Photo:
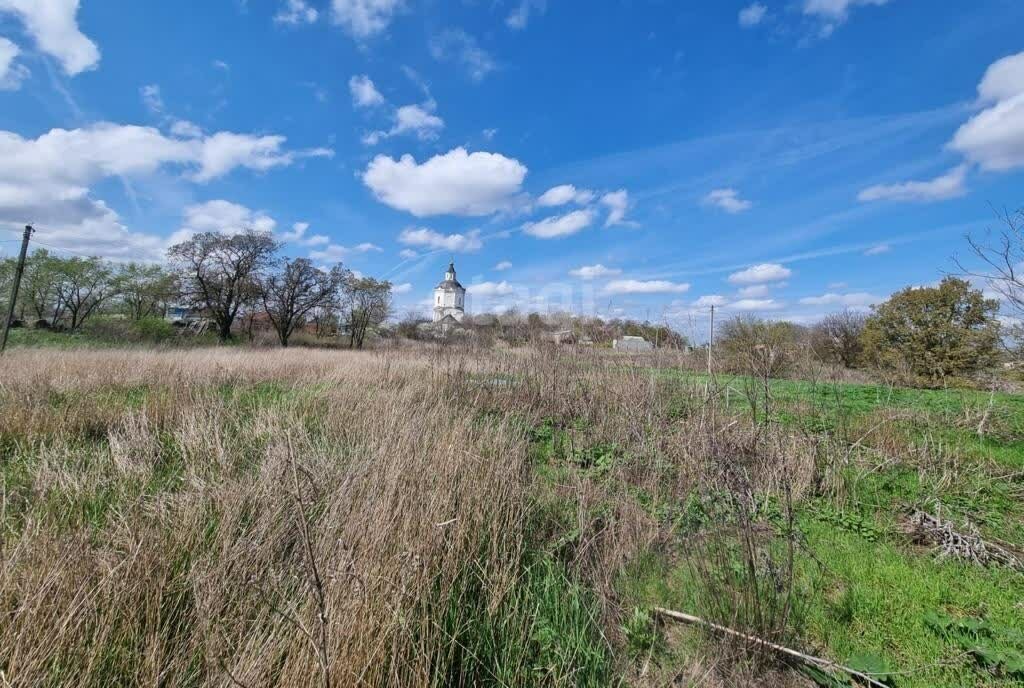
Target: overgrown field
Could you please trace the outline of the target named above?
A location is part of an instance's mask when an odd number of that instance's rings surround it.
[[[593,352],[524,349],[482,352],[436,349],[358,353],[306,350],[200,349],[164,352],[17,348],[0,358],[0,685],[355,686],[855,685],[845,672],[790,663],[755,644],[664,621],[655,607],[682,611],[864,672],[892,686],[1011,686],[1024,682],[1024,571],[1016,568],[1024,538],[1024,401],[1016,395],[955,391],[911,391],[876,386],[695,376],[670,357],[632,359]]]

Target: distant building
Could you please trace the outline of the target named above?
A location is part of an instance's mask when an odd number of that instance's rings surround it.
[[[622,338],[613,341],[613,349],[626,352],[645,352],[654,350],[654,345],[643,338],[639,336],[623,336]]]
[[[457,281],[454,263],[450,262],[443,281],[438,284],[434,291],[433,322],[437,323],[448,322],[462,323],[465,314],[464,309],[466,289]]]
[[[186,325],[203,319],[201,310],[184,305],[174,304],[167,307],[165,314],[165,320],[178,325]]]

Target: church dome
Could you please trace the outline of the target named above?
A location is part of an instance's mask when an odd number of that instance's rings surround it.
[[[465,291],[465,288],[458,282],[453,262],[450,262],[448,269],[445,276],[445,279],[438,283],[436,289],[448,291]]]

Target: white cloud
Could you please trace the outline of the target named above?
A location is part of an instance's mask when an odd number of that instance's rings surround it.
[[[295,26],[303,24],[311,24],[316,22],[319,16],[319,12],[308,4],[305,0],[284,0],[283,4],[278,12],[274,17],[274,22]]]
[[[367,75],[353,75],[349,81],[349,89],[352,97],[353,103],[356,107],[371,107],[385,103],[383,95],[378,91],[373,82]]]
[[[517,30],[525,29],[528,24],[532,10],[536,10],[537,14],[543,14],[546,10],[546,0],[521,0],[518,4],[506,18],[505,23],[510,29]]]
[[[326,245],[330,243],[330,239],[326,236],[322,235],[307,235],[307,231],[310,226],[308,222],[297,222],[293,224],[291,229],[278,234],[278,238],[282,241],[289,242],[311,247],[316,246]]]
[[[403,294],[411,292],[413,287],[411,283],[401,283],[403,284],[392,285],[392,293],[397,294]]]
[[[715,294],[704,295],[697,299],[693,304],[694,307],[699,308],[710,308],[711,306],[720,307],[724,306],[727,302],[727,300],[724,296]]]
[[[491,72],[497,68],[497,64],[488,52],[481,48],[474,37],[460,29],[449,29],[435,36],[430,43],[430,52],[435,59],[441,61],[455,61],[462,65],[473,81],[481,81]]]
[[[741,271],[732,274],[727,278],[730,283],[743,285],[758,284],[781,281],[787,279],[792,275],[792,271],[779,264],[771,263],[765,263],[756,265]]]
[[[100,60],[100,52],[97,46],[79,30],[76,17],[79,6],[78,0],[0,0],[0,14],[9,13],[18,17],[40,50],[58,60],[66,74],[73,76],[97,66]]]
[[[768,285],[762,284],[756,284],[746,287],[741,288],[737,291],[739,296],[745,298],[757,298],[767,296],[769,292],[769,288]]]
[[[550,188],[538,198],[537,204],[543,207],[553,207],[563,205],[572,202],[581,205],[585,205],[594,200],[595,196],[594,192],[586,189],[578,189],[574,186],[570,184],[565,184]]]
[[[569,271],[570,275],[584,280],[601,279],[599,278],[609,277],[621,274],[621,269],[607,267],[602,264],[594,264],[596,265],[583,266]]]
[[[943,200],[959,197],[965,195],[967,191],[965,184],[967,169],[967,165],[959,165],[943,175],[928,181],[911,181],[888,185],[874,185],[863,190],[857,195],[860,202],[882,201],[925,202]]]
[[[141,87],[139,91],[143,103],[150,112],[158,115],[163,113],[165,109],[165,105],[161,93],[160,85],[154,84],[149,84]]]
[[[783,308],[784,304],[773,299],[740,299],[740,300],[727,304],[726,307],[732,310],[749,312],[750,311],[762,311],[777,310]]]
[[[594,213],[588,209],[581,209],[557,216],[553,216],[536,222],[530,222],[523,225],[524,232],[537,238],[543,239],[562,238],[579,232],[592,224],[594,220]]]
[[[333,157],[333,151],[326,148],[317,148],[298,151],[287,151],[282,148],[287,138],[277,135],[257,136],[227,132],[219,132],[202,140],[198,156],[199,170],[192,176],[197,182],[205,182],[224,175],[237,167],[242,167],[256,171],[265,171],[274,167],[291,165],[296,159],[310,157]]]
[[[203,131],[199,126],[192,122],[185,120],[175,120],[170,127],[170,132],[175,136],[186,138],[201,138],[203,135]]]
[[[402,249],[399,253],[399,255],[402,259],[407,260],[413,259],[418,257],[419,253],[411,249]]]
[[[215,232],[226,234],[237,234],[250,229],[259,232],[272,233],[276,226],[276,221],[264,212],[252,210],[245,206],[224,200],[219,199],[185,207],[182,227],[173,234],[167,243],[171,245],[187,240],[196,233]]]
[[[799,302],[804,305],[829,305],[851,307],[866,307],[884,300],[872,294],[861,292],[844,294],[836,293],[827,293],[820,296],[801,298]]]
[[[978,88],[980,103],[989,105],[960,127],[949,144],[951,148],[961,153],[969,160],[990,171],[1006,171],[1024,166],[1024,51],[1001,59],[989,66]]]
[[[444,125],[444,121],[420,105],[407,105],[397,109],[394,115],[395,123],[389,131],[374,131],[363,137],[363,142],[368,145],[376,145],[380,140],[407,133],[414,133],[422,141],[435,140]]]
[[[362,40],[382,32],[387,28],[396,12],[404,6],[403,0],[331,0],[331,21],[356,38]]]
[[[435,156],[419,165],[411,155],[405,154],[398,161],[383,155],[376,156],[369,164],[361,179],[381,202],[419,217],[447,214],[467,216],[482,216],[510,207],[514,196],[519,193],[528,168],[516,160],[495,153],[481,152],[468,153],[464,148],[459,147],[445,154]]]
[[[341,262],[346,258],[352,254],[365,253],[373,251],[381,251],[382,249],[374,244],[368,242],[364,242],[352,247],[329,243],[324,248],[310,251],[309,256],[312,260],[324,263],[336,263]]]
[[[416,246],[434,250],[442,250],[452,252],[474,252],[480,249],[483,244],[479,230],[472,230],[464,234],[456,233],[445,235],[428,228],[418,227],[410,227],[403,230],[398,237],[398,242],[411,246]]]
[[[674,293],[683,293],[689,290],[690,286],[688,283],[679,283],[663,280],[650,280],[646,281],[629,279],[611,281],[602,289],[602,293],[606,295]]]
[[[29,70],[22,65],[15,63],[15,59],[20,55],[20,50],[17,45],[5,38],[0,37],[0,91],[7,90],[18,90],[23,82],[30,74]]]
[[[752,205],[751,201],[741,199],[737,190],[732,188],[714,189],[703,198],[703,204],[714,206],[731,214],[738,214],[750,209]]]
[[[891,249],[890,245],[885,243],[881,243],[871,247],[864,251],[864,256],[873,256],[883,254],[889,252]]]
[[[494,270],[499,271],[504,271],[509,269],[514,265],[510,261],[504,260],[506,261],[501,261],[494,266]]]
[[[606,193],[600,198],[600,203],[608,208],[608,215],[605,223],[605,227],[618,225],[635,224],[625,220],[625,216],[630,204],[628,193],[624,188],[616,191]]]
[[[738,20],[741,27],[748,28],[758,25],[764,20],[767,14],[767,6],[758,2],[754,2],[739,11]]]
[[[884,6],[891,0],[804,0],[803,7],[804,14],[822,22],[820,34],[824,39],[831,35],[837,27],[846,21],[852,8],[859,6]]]
[[[470,285],[466,290],[471,295],[483,298],[512,295],[515,291],[514,287],[506,281],[494,282],[489,281]]]

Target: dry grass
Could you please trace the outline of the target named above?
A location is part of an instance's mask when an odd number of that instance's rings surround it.
[[[671,384],[647,366],[594,354],[567,356],[530,349],[485,353],[432,348],[368,353],[303,350],[86,351],[70,352],[18,350],[0,360],[0,458],[4,481],[0,509],[0,670],[11,685],[323,685],[426,686],[449,685],[594,685],[612,682],[612,648],[622,645],[615,581],[641,553],[668,546],[668,525],[651,505],[680,504],[695,487],[728,487],[738,495],[808,492],[820,463],[815,444],[802,436],[758,428],[722,412],[699,385]],[[553,452],[570,468],[541,476],[535,468],[529,431],[545,422],[555,429]]]

